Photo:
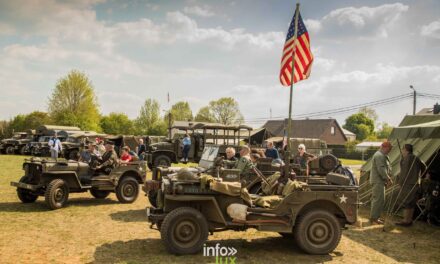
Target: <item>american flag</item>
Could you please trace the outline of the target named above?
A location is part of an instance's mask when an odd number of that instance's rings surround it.
[[[295,15],[294,15],[290,24],[285,43],[281,62],[280,81],[283,86],[291,86],[292,61],[292,56],[294,59],[294,74],[293,83],[309,78],[311,67],[313,60],[313,56],[310,49],[310,45],[309,36],[300,14],[299,13],[298,24],[298,32],[296,41],[294,43],[295,23]],[[293,50],[296,45],[295,55],[293,56]]]

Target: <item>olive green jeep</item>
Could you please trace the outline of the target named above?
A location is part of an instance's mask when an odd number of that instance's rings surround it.
[[[147,208],[148,221],[160,231],[163,244],[170,253],[177,254],[194,254],[201,250],[209,235],[215,232],[227,230],[241,231],[252,228],[262,231],[277,232],[286,237],[293,239],[301,249],[310,254],[326,254],[333,251],[337,246],[341,238],[342,229],[347,225],[355,223],[357,219],[358,201],[358,187],[346,185],[318,184],[309,184],[292,181],[288,182],[280,192],[260,195],[249,194],[240,182],[233,182],[201,173],[188,176],[189,171],[185,169],[185,173],[180,172],[162,177],[160,189],[157,195],[156,207],[152,206]],[[156,187],[147,185],[147,189]]]
[[[146,177],[146,165],[144,161],[134,162],[126,164],[120,164],[111,170],[103,172],[94,169],[94,166],[86,163],[75,161],[69,161],[61,159],[57,160],[34,158],[24,160],[23,166],[24,174],[18,182],[11,182],[11,186],[17,187],[18,198],[24,203],[31,203],[36,201],[39,196],[44,196],[46,203],[50,209],[58,209],[64,206],[68,202],[69,193],[90,192],[95,198],[100,199],[106,198],[111,192],[115,192],[118,200],[122,203],[132,203],[137,199],[139,191],[139,184],[144,184]]]

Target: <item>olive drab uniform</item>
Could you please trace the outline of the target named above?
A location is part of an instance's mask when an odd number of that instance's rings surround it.
[[[401,187],[400,195],[397,197],[401,208],[405,208],[410,209],[416,207],[416,202],[418,189],[418,181],[421,174],[426,169],[426,165],[418,157],[413,154],[409,154],[405,157],[402,157],[400,164],[400,173],[397,178],[396,183]]]
[[[115,168],[118,162],[118,157],[115,151],[113,150],[111,151],[107,151],[103,154],[101,162],[100,161],[101,171],[102,171],[108,174],[110,173],[113,168]]]
[[[241,157],[236,161],[222,161],[227,165],[233,165],[233,168],[236,169],[240,170],[240,175],[242,176],[246,176],[250,174],[250,171],[252,167],[252,163],[249,157]]]
[[[390,164],[389,157],[379,150],[373,155],[372,162],[372,167],[369,180],[372,187],[371,207],[370,218],[371,219],[375,220],[379,218],[383,210],[385,201],[385,186],[389,177],[391,172],[391,168]]]

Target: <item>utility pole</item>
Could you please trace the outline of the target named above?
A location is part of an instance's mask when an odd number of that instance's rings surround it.
[[[416,96],[416,91],[413,86],[413,85],[408,86],[413,90],[413,115],[415,115],[416,111],[416,98],[417,94]]]
[[[272,119],[272,108],[270,108],[270,119]]]

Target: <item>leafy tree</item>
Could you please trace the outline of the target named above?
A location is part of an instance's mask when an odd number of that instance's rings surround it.
[[[147,135],[166,135],[166,131],[167,127],[165,123],[160,116],[160,106],[157,100],[151,99],[147,99],[144,104],[141,108],[139,116],[135,122],[136,130],[138,134]]]
[[[350,116],[346,119],[345,125],[342,127],[356,134],[356,138],[361,141],[365,139],[372,134],[373,134],[374,130],[374,121],[366,116],[364,113],[357,113]]]
[[[367,107],[363,107],[359,109],[359,113],[362,113],[367,117],[371,119],[376,123],[378,119],[378,115],[374,109]]]
[[[28,129],[26,125],[26,115],[25,115],[20,114],[16,116],[9,121],[6,129],[7,133],[6,133],[8,137],[12,135],[15,132],[19,132],[24,131],[27,129]]]
[[[238,124],[243,122],[243,116],[240,112],[238,102],[234,99],[230,97],[224,97],[215,101],[211,101],[207,107],[201,108],[196,116],[196,121],[215,122],[228,125],[233,124]]]
[[[381,139],[387,139],[390,135],[393,128],[393,127],[388,124],[388,123],[385,122],[381,124],[381,128],[377,131],[377,137]]]
[[[204,122],[212,122],[210,123],[216,122],[215,118],[213,114],[214,113],[211,113],[209,106],[205,106],[205,107],[200,108],[196,116],[195,117],[195,121]]]
[[[182,102],[178,102],[171,107],[171,120],[172,122],[176,120],[179,121],[189,121],[193,120],[193,115],[188,102],[180,101]],[[165,116],[165,122],[168,123],[169,113],[169,111]]]
[[[53,123],[49,115],[45,112],[38,111],[35,111],[28,114],[25,116],[25,125],[27,129],[35,129],[40,126],[43,125],[48,125],[53,124]]]
[[[49,105],[48,107],[49,113],[55,123],[61,125],[66,125],[77,126],[84,130],[91,130],[100,131],[99,123],[100,118],[97,100],[93,87],[89,79],[84,73],[75,70],[71,70],[66,77],[59,79],[53,92],[49,99]]]
[[[116,113],[112,112],[107,116],[103,116],[100,121],[100,125],[105,133],[117,135],[120,134],[130,135],[135,134],[134,123],[126,114],[122,113]]]

